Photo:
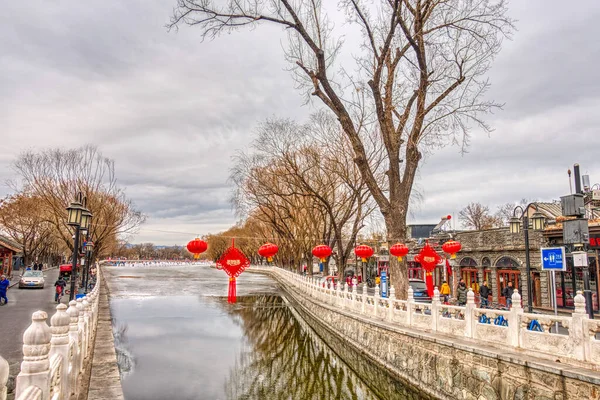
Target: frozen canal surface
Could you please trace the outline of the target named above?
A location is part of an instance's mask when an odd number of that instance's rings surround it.
[[[114,320],[115,340],[124,393],[127,400],[266,399],[377,399],[384,398],[415,399],[422,398],[383,373],[376,372],[378,383],[364,381],[325,344],[285,301],[275,281],[265,276],[246,272],[238,279],[236,304],[228,304],[226,299],[228,280],[224,272],[207,267],[193,266],[146,266],[142,267],[105,267],[111,295],[111,308]],[[372,365],[364,368],[372,372]],[[360,356],[350,355],[354,360]]]

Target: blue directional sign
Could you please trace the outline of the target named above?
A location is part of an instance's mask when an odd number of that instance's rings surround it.
[[[566,266],[565,247],[553,247],[551,248],[541,248],[541,260],[542,270],[557,271],[566,271]]]

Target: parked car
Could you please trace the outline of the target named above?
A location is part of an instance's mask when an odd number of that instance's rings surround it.
[[[28,270],[23,273],[19,282],[19,289],[26,288],[43,288],[45,283],[43,271]]]
[[[332,288],[332,284],[333,285],[333,289],[337,289],[338,281],[338,277],[336,276],[327,276],[320,279],[319,283],[322,287],[327,288]]]
[[[416,302],[431,302],[432,298],[430,297],[427,289],[426,284],[423,280],[419,279],[409,279],[409,284],[413,291],[413,296]]]

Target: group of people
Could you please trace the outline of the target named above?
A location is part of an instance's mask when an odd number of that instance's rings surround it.
[[[487,281],[484,281],[482,285],[479,287],[480,307],[483,308],[488,308],[490,305],[489,298],[492,293]],[[468,288],[464,279],[460,279],[457,288],[456,298],[459,306],[465,306],[467,302]],[[513,283],[509,281],[502,291],[502,297],[504,297],[506,301],[506,307],[509,308],[512,306],[512,297],[514,290]],[[449,284],[444,280],[440,288],[440,295],[442,296],[444,304],[448,304],[451,294],[451,290]]]
[[[43,269],[43,264],[41,263],[33,263],[32,266],[27,268],[28,270],[32,270],[31,269],[38,271],[36,270],[42,271]]]

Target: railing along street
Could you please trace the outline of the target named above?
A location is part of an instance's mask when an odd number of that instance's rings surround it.
[[[531,351],[531,354],[542,355],[563,361],[571,361],[575,364],[596,370],[600,369],[600,342],[597,338],[600,331],[600,321],[589,319],[586,311],[584,295],[579,290],[574,299],[575,308],[571,316],[557,316],[546,314],[525,313],[522,307],[520,295],[516,289],[512,296],[512,306],[510,310],[499,310],[477,307],[474,292],[469,288],[466,306],[454,306],[441,303],[438,288],[435,288],[433,299],[430,303],[417,302],[413,296],[413,290],[409,288],[407,301],[396,299],[394,286],[389,289],[389,298],[381,298],[377,286],[374,295],[368,295],[366,284],[360,292],[341,284],[326,287],[314,277],[300,275],[277,267],[253,266],[251,269],[275,274],[283,283],[288,284],[303,295],[327,304],[376,321],[383,321],[399,327],[408,327],[430,332],[437,332],[458,337],[476,339],[477,341]]]
[[[101,270],[97,267],[97,284],[90,293],[83,297],[69,302],[69,307],[63,304],[57,305],[55,314],[51,317],[49,326],[47,312],[37,311],[32,314],[32,323],[23,334],[23,358],[20,371],[16,379],[15,400],[66,400],[78,395],[83,371],[91,360],[89,356],[98,319],[99,290],[101,279]],[[9,374],[9,364],[0,355],[0,400],[5,400],[7,395],[6,385]]]

